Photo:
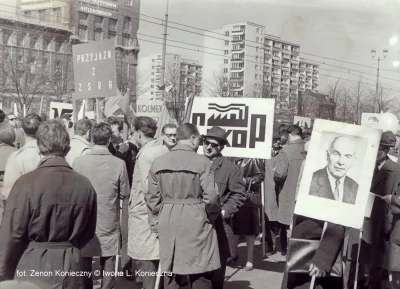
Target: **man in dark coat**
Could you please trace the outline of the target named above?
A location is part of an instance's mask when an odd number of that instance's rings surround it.
[[[215,221],[216,228],[220,252],[221,261],[221,268],[214,272],[213,283],[213,289],[222,289],[224,284],[224,280],[227,263],[232,260],[237,260],[235,237],[232,230],[232,217],[246,201],[246,197],[243,177],[239,168],[232,162],[221,154],[226,144],[228,144],[226,131],[219,127],[212,127],[203,138],[203,154],[210,160],[212,164],[211,168],[214,173],[214,177],[217,184],[220,197],[220,203],[222,210]]]
[[[138,152],[138,148],[134,144],[130,142],[123,142],[122,136],[123,126],[123,121],[115,117],[109,117],[106,122],[111,126],[113,133],[110,143],[108,147],[109,151],[113,156],[117,157],[125,162],[126,167],[129,181],[130,189],[132,186],[132,182],[134,169],[136,160],[136,156]],[[127,253],[128,235],[128,208],[129,198],[125,198],[123,201],[122,213],[121,230],[121,237],[122,241],[121,248],[121,262],[124,273],[128,276],[128,279],[133,279],[129,276],[135,275],[131,273],[132,269],[132,263],[130,258]]]
[[[302,131],[300,127],[296,125],[293,125],[288,128],[287,132],[289,133],[289,142],[279,153],[276,159],[274,171],[274,179],[282,188],[279,193],[278,200],[278,221],[280,228],[280,237],[281,253],[282,257],[274,255],[273,259],[277,261],[284,261],[285,259],[287,248],[287,236],[289,232],[289,227],[292,220],[294,211],[296,194],[296,187],[301,166],[302,163],[305,158],[303,154],[305,141],[301,139]]]
[[[42,289],[83,288],[83,279],[80,249],[84,247],[95,235],[97,211],[97,203],[95,190],[87,178],[73,171],[64,158],[69,149],[69,136],[63,124],[57,120],[52,120],[40,125],[37,135],[37,142],[40,153],[43,157],[37,169],[20,177],[13,187],[6,204],[0,234],[0,277],[6,279],[11,279],[15,277],[35,284]],[[36,277],[31,273],[42,274]]]
[[[349,169],[350,169],[355,158],[355,154],[357,149],[356,143],[350,137],[344,136],[339,136],[334,139],[326,153],[327,153],[327,166],[324,168],[314,172],[309,193],[311,195],[351,204],[355,204],[358,188],[358,184],[352,179],[346,175]]]
[[[367,282],[371,289],[380,288],[383,278],[383,268],[390,270],[396,267],[395,262],[400,270],[399,262],[400,258],[398,251],[396,255],[395,229],[399,224],[395,225],[396,218],[385,201],[390,204],[393,198],[394,203],[396,200],[396,196],[400,194],[400,166],[391,160],[388,156],[390,148],[394,146],[396,142],[395,134],[388,132],[383,132],[381,139],[376,164],[371,186],[371,191],[375,196],[370,218],[366,218],[364,222],[359,263],[360,263],[360,271],[358,277],[358,284]],[[355,279],[355,272],[358,248],[359,230],[351,229],[349,233],[347,249],[346,282],[351,289]],[[369,272],[369,280],[365,280],[365,269]],[[395,249],[389,250],[384,250],[391,247]]]

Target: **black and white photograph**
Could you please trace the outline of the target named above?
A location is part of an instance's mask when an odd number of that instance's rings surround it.
[[[0,289],[22,288],[49,289],[314,289],[396,288],[400,283],[400,33],[400,0],[0,0]]]
[[[357,228],[361,228],[366,208],[379,145],[381,130],[317,119],[314,124],[312,136],[310,142],[302,176],[295,209],[295,213],[346,226]],[[352,214],[350,219],[348,214]]]
[[[356,136],[327,132],[322,132],[320,146],[321,148],[317,159],[314,163],[317,169],[313,174],[309,194],[313,196],[329,199],[354,205],[356,202],[358,188],[361,175],[360,174],[364,166],[364,162],[366,150],[368,143],[368,139]],[[319,168],[322,162],[324,163],[323,167]]]

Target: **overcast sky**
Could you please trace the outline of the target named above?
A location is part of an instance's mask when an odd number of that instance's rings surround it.
[[[375,67],[377,63],[371,58],[371,49],[375,48],[378,54],[382,54],[384,47],[389,50],[388,57],[380,64],[383,69],[399,70],[392,65],[396,61],[400,61],[400,22],[399,18],[400,0],[229,0],[170,0],[169,11],[169,21],[205,29],[216,29],[225,24],[248,21],[259,24],[264,25],[267,33],[280,37],[284,40],[300,44],[300,57],[321,62],[321,68],[347,73],[341,73],[321,70],[321,73],[352,80],[358,79],[360,73],[353,71],[349,75],[346,70],[322,64],[329,64],[363,72],[363,81],[375,86],[376,78],[376,69],[362,67],[303,54],[308,53],[340,60],[348,61]],[[163,40],[141,35],[142,33],[162,38],[163,27],[146,21],[161,23],[160,20],[148,18],[144,15],[164,18],[167,0],[146,0],[141,2],[141,18],[138,38],[161,43]],[[169,28],[168,35],[170,39],[199,45],[203,45],[203,36],[185,32]],[[398,80],[399,82],[381,79],[382,85],[399,91],[395,94],[400,96],[400,72],[381,72],[381,76]],[[140,41],[141,49],[139,57],[161,52],[162,45]],[[166,51],[181,54],[186,57],[202,61],[202,53],[172,47],[168,47]],[[320,90],[324,90],[329,82],[335,81],[335,78],[320,76]],[[185,47],[197,50],[197,47],[178,43],[168,42],[172,45]],[[171,23],[173,26],[203,34],[201,30],[190,29]],[[389,40],[397,36],[398,40],[397,44],[391,45]]]

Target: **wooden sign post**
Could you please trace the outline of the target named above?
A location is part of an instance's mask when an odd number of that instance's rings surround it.
[[[101,122],[100,101],[101,98],[117,96],[116,65],[115,40],[104,40],[104,41],[86,43],[84,44],[72,45],[74,70],[75,88],[74,100],[83,99],[95,98],[96,102],[97,122]]]

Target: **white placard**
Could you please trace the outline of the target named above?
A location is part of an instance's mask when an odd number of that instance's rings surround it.
[[[311,126],[311,118],[298,116],[294,116],[294,124],[298,125],[299,126],[303,129],[306,128],[310,128]]]
[[[380,129],[379,122],[382,114],[378,113],[362,113],[361,118],[361,125],[367,127],[373,128]]]
[[[73,105],[69,103],[51,102],[50,101],[50,106],[49,119],[59,118],[60,117],[64,114],[66,113],[68,114],[72,114],[73,110]]]
[[[208,129],[214,126],[222,127],[227,131],[229,144],[225,148],[223,152],[224,156],[235,157],[241,157],[267,159],[271,159],[271,153],[275,99],[247,98],[221,98],[195,97],[194,100],[190,117],[190,122],[198,127],[200,133],[206,135]],[[202,153],[203,150],[201,146],[197,152]]]
[[[301,215],[349,227],[361,229],[366,211],[370,188],[382,131],[377,129],[342,123],[317,119],[315,122],[300,187],[295,209],[295,213]],[[338,197],[333,197],[338,185]]]
[[[375,199],[375,195],[373,193],[369,193],[368,198],[366,210],[365,212],[365,216],[366,218],[370,218]]]
[[[136,114],[138,116],[146,116],[158,119],[162,111],[163,103],[163,101],[154,99],[144,98],[138,98],[136,103],[137,107]]]

